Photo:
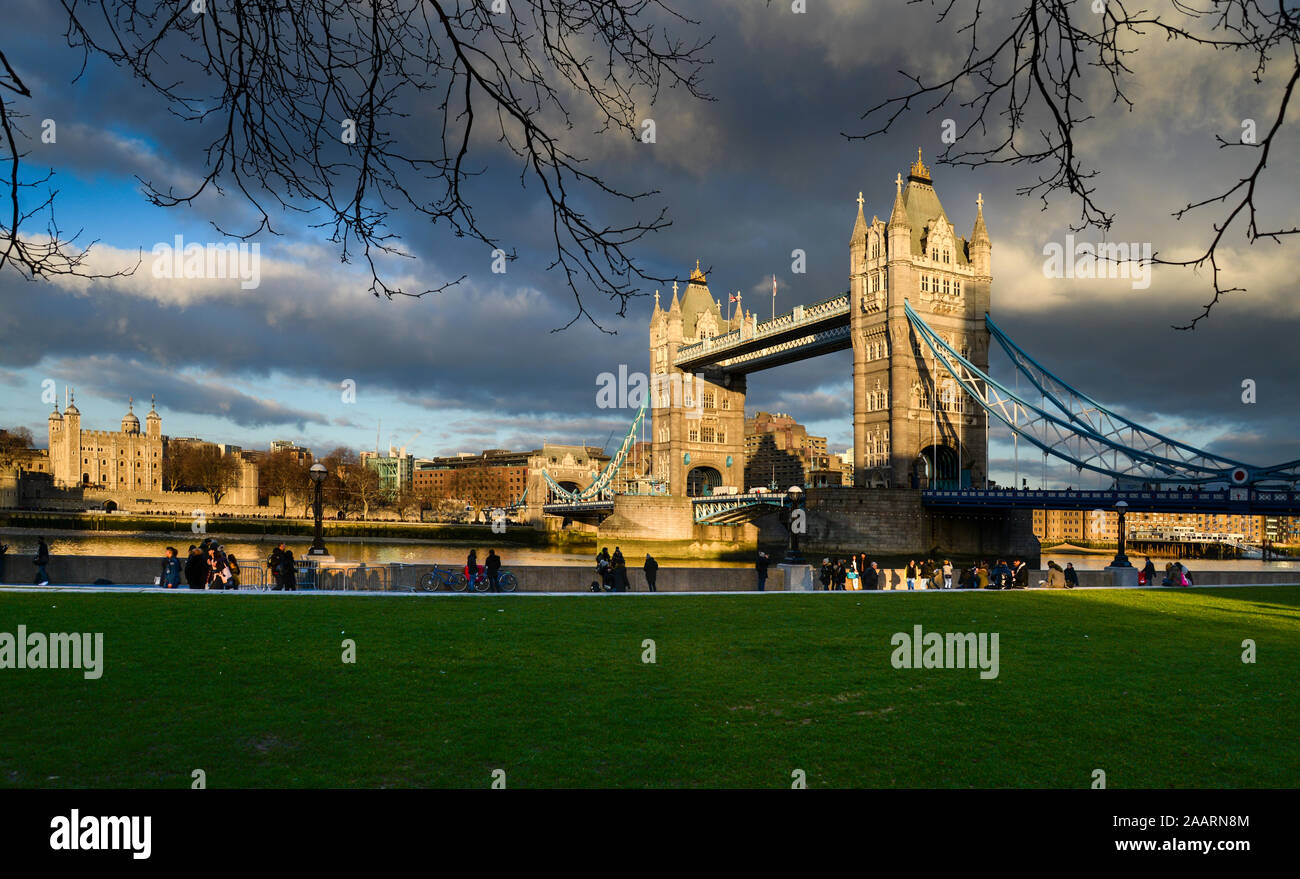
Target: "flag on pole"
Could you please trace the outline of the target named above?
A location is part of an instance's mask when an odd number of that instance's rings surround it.
[[[772,283],[773,281],[772,294],[772,319],[775,320],[775,300],[777,293],[777,283],[776,276],[773,274]]]

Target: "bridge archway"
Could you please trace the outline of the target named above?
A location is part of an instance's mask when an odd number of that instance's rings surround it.
[[[722,485],[722,475],[717,469],[707,466],[699,466],[692,469],[687,475],[687,496],[692,497],[710,496],[716,488]]]
[[[962,487],[961,482],[960,462],[956,451],[945,445],[930,445],[921,450],[914,464],[915,472],[921,487],[943,490],[955,490]]]

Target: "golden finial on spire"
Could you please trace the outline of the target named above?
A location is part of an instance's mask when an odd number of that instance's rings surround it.
[[[910,171],[910,177],[927,183],[931,182],[930,170],[922,163],[922,150],[918,146],[917,159],[912,165]]]

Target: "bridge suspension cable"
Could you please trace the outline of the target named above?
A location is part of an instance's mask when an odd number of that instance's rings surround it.
[[[1244,482],[1252,472],[1246,465],[1202,451],[1156,434],[1096,403],[1038,365],[1004,335],[986,316],[990,330],[1017,363],[1017,377],[1023,373],[1041,394],[1043,405],[1036,405],[989,376],[947,344],[905,301],[905,313],[912,327],[959,386],[993,416],[1006,425],[1017,439],[1021,437],[1044,452],[1077,467],[1119,479],[1149,482],[1195,484]]]
[[[649,397],[640,407],[619,447],[606,466],[586,488],[571,490],[563,488],[545,469],[541,472],[553,496],[564,502],[575,503],[606,498],[614,493],[614,485],[632,448],[636,443],[638,432],[647,415],[649,402]]]

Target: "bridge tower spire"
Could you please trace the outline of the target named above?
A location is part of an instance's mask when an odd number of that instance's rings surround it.
[[[957,236],[935,191],[932,175],[918,151],[907,176],[895,175],[895,196],[887,224],[877,220],[867,227],[863,244],[859,247],[856,224],[851,246],[851,328],[854,357],[854,466],[856,486],[903,488],[979,484],[987,477],[986,415],[919,352],[903,305],[906,301],[941,335],[983,369],[987,369],[988,333],[982,318],[989,308],[991,276],[989,239],[983,221],[981,196],[971,242]]]

